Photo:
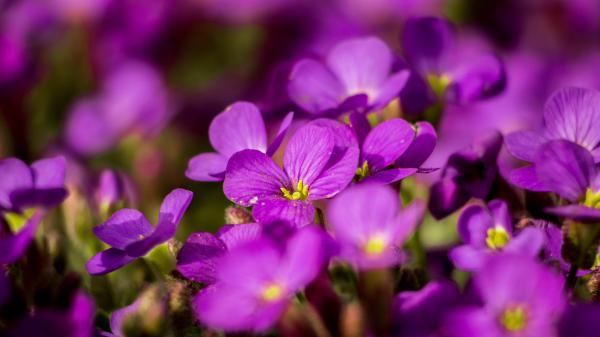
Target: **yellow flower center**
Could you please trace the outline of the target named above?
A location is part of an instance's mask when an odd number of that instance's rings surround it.
[[[286,199],[293,200],[306,200],[308,197],[309,193],[309,189],[308,185],[305,185],[302,180],[299,180],[296,186],[296,189],[292,192],[291,192],[287,189],[285,187],[281,187],[280,189]]]
[[[429,74],[428,74],[426,78],[428,83],[432,90],[436,95],[437,97],[441,97],[444,93],[448,86],[451,82],[451,78],[447,75],[441,74],[443,75]]]
[[[361,167],[357,168],[356,173],[357,176],[359,181],[369,176],[370,176],[371,172],[370,173],[370,168],[367,161],[364,161]]]
[[[499,250],[503,248],[507,245],[510,240],[510,236],[508,232],[504,228],[500,226],[496,226],[496,227],[488,229],[487,232],[486,245],[487,243],[488,248],[495,250]]]
[[[262,298],[265,301],[270,302],[279,300],[282,297],[283,293],[283,289],[280,285],[276,284],[272,284],[263,289]]]
[[[500,323],[507,331],[512,332],[516,332],[521,331],[525,328],[527,321],[527,313],[526,309],[522,306],[516,306],[507,309],[503,312],[500,318]]]
[[[380,254],[385,250],[386,246],[386,241],[384,237],[377,235],[378,236],[374,236],[368,240],[365,244],[363,248],[366,253],[370,255],[376,255]]]
[[[33,215],[35,212],[35,208],[29,208],[22,213],[18,213],[8,212],[4,214],[4,218],[12,231],[15,232],[19,231]]]
[[[600,191],[596,192],[593,192],[591,188],[590,190],[589,187],[586,191],[585,198],[583,202],[584,205],[591,208],[600,208]]]

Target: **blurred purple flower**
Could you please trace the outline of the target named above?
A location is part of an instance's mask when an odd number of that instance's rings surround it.
[[[142,213],[134,209],[122,209],[113,214],[106,222],[94,228],[94,233],[98,238],[112,247],[97,254],[87,262],[86,268],[91,275],[100,275],[109,273],[145,255],[156,246],[172,238],[175,234],[180,220],[190,204],[193,196],[192,192],[182,189],[175,189],[165,197],[160,209],[157,227],[152,226]]]
[[[446,101],[464,104],[496,95],[503,90],[506,82],[504,67],[499,58],[486,50],[483,44],[472,40],[457,41],[456,33],[450,23],[444,19],[433,17],[410,18],[405,25],[402,36],[402,45],[407,61],[414,70],[407,84],[406,90],[401,93],[401,101],[405,112],[412,114],[423,112],[440,97]]]
[[[125,201],[135,204],[136,195],[133,183],[129,177],[123,173],[112,169],[105,169],[100,174],[94,196],[99,209],[102,211],[108,210],[119,203]]]
[[[229,225],[222,227],[216,235],[204,232],[191,234],[177,255],[177,269],[182,275],[191,280],[198,282],[203,282],[209,284],[215,282],[217,278],[216,271],[218,264],[218,260],[225,255],[229,251],[241,244],[259,238],[262,230],[261,226],[256,223],[248,223],[250,224]]]
[[[404,86],[409,75],[407,69],[392,73],[392,67],[394,59],[392,52],[384,42],[375,37],[367,37],[346,40],[338,44],[328,53],[325,63],[312,59],[303,59],[296,63],[290,75],[290,81],[288,85],[288,93],[291,99],[299,106],[311,114],[323,114],[335,111],[342,112],[364,108],[368,110],[382,108],[397,96]]]
[[[521,336],[525,337],[556,336],[556,323],[566,306],[566,300],[563,291],[564,283],[563,278],[533,259],[519,255],[504,253],[492,257],[474,277],[473,285],[479,294],[482,302],[482,306],[471,306],[459,309],[448,316],[446,322],[448,330],[452,336],[469,337],[498,337]]]
[[[293,112],[289,113],[282,122],[276,136],[271,145],[267,147],[267,134],[262,116],[259,110],[254,104],[247,102],[236,102],[228,107],[213,119],[209,128],[209,139],[216,152],[202,153],[190,159],[186,173],[187,178],[197,181],[222,181],[224,176],[228,161],[234,154],[242,150],[251,149],[265,153],[269,156],[273,156],[281,144],[293,120]]]
[[[430,192],[429,209],[433,216],[439,219],[444,217],[459,209],[472,197],[483,199],[488,195],[496,178],[498,169],[497,164],[497,157],[502,145],[502,136],[499,132],[495,131],[476,139],[470,148],[459,151],[450,156],[442,172],[441,178],[431,186]]]
[[[37,230],[43,216],[43,212],[37,210],[35,213],[26,219],[24,225],[19,232],[13,235],[5,236],[0,238],[0,264],[10,264],[15,262],[23,255],[30,244],[35,237]]]
[[[200,291],[193,303],[194,309],[200,322],[211,328],[230,332],[247,331],[264,331],[274,325],[296,293],[306,286],[317,276],[324,266],[328,257],[324,239],[326,235],[316,227],[309,226],[301,229],[287,241],[285,250],[281,250],[279,244],[264,238],[247,242],[229,251],[216,265],[216,283]]]
[[[388,267],[399,264],[403,257],[401,246],[410,236],[423,217],[424,207],[423,203],[417,200],[407,207],[401,210],[399,206],[399,198],[392,188],[381,185],[365,184],[351,187],[332,200],[327,213],[329,222],[340,248],[340,258],[349,262],[361,270]]]
[[[102,332],[100,336],[109,337],[126,337],[123,329],[125,321],[128,317],[138,312],[139,308],[143,301],[143,299],[140,295],[133,303],[129,305],[114,311],[110,316],[109,324],[110,324],[111,333],[106,332]]]
[[[600,305],[596,303],[589,303],[587,304],[577,304],[569,306],[562,318],[559,325],[560,337],[594,337],[598,335],[598,317],[600,317]]]
[[[488,203],[487,208],[479,205],[471,205],[463,210],[458,221],[458,232],[464,244],[451,250],[449,256],[453,263],[460,269],[471,271],[477,270],[484,266],[491,256],[503,252],[511,252],[534,258],[544,246],[544,234],[536,227],[527,227],[517,234],[513,230],[512,219],[507,204],[502,200],[493,200]]]
[[[253,215],[258,222],[265,224],[285,219],[299,227],[313,222],[315,211],[311,201],[331,198],[344,189],[354,177],[357,165],[359,153],[356,139],[349,127],[332,120],[319,119],[304,126],[294,134],[287,145],[283,160],[284,171],[267,155],[257,150],[245,150],[238,152],[231,157],[227,166],[223,188],[228,199],[244,207],[254,206]]]
[[[0,211],[21,212],[26,208],[31,207],[42,207],[47,208],[56,206],[61,203],[66,197],[68,193],[64,185],[65,177],[65,158],[60,156],[35,161],[30,167],[22,161],[16,158],[7,158],[0,161],[0,203]]]

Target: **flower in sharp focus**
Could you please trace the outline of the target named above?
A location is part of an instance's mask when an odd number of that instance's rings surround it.
[[[227,166],[223,188],[228,199],[244,207],[254,206],[252,215],[260,223],[267,224],[275,221],[286,220],[298,226],[313,223],[315,209],[310,202],[333,197],[347,186],[355,175],[359,153],[356,139],[349,127],[335,121],[320,119],[309,123],[298,130],[289,141],[283,159],[283,171],[268,155],[256,150],[246,150],[238,152],[231,157]]]
[[[367,37],[346,40],[336,45],[328,54],[324,63],[313,59],[304,59],[297,62],[291,72],[288,87],[288,93],[291,99],[300,107],[312,114],[325,114],[333,111],[342,112],[363,108],[368,110],[383,108],[398,95],[404,86],[409,75],[407,70],[392,72],[394,56],[389,47],[382,41],[375,37]]]
[[[536,227],[527,227],[518,233],[514,232],[511,216],[506,202],[499,200],[491,200],[486,207],[478,205],[471,205],[463,210],[458,221],[458,233],[464,244],[451,250],[449,256],[452,261],[458,268],[471,271],[479,269],[486,264],[490,257],[501,252],[512,252],[535,258],[544,245],[544,234]]]
[[[547,267],[528,257],[519,255],[504,253],[490,258],[474,277],[473,284],[482,302],[482,306],[468,306],[457,310],[447,316],[446,322],[448,330],[452,336],[471,337],[501,337],[520,336],[524,337],[557,336],[557,322],[566,305],[566,300],[563,291],[564,283],[563,278]]]
[[[190,160],[185,174],[189,178],[196,181],[222,181],[224,176],[228,161],[234,154],[242,150],[251,149],[256,150],[271,156],[277,151],[283,140],[293,119],[293,113],[289,113],[282,122],[276,137],[270,146],[267,146],[267,134],[261,112],[254,104],[247,102],[236,102],[228,107],[213,119],[209,128],[209,140],[216,152],[202,153],[197,155]]]
[[[423,217],[424,204],[417,200],[405,208],[400,209],[400,201],[394,190],[387,186],[370,184],[352,186],[331,201],[327,214],[334,236],[340,247],[340,258],[351,263],[359,269],[369,269],[386,267],[399,264],[403,257],[401,246],[410,236]]]
[[[140,211],[133,209],[122,209],[116,212],[104,223],[93,229],[95,236],[112,247],[99,253],[90,259],[85,266],[91,275],[100,275],[109,273],[145,255],[156,246],[172,238],[175,234],[180,220],[190,204],[193,196],[192,192],[182,189],[175,189],[164,198],[159,213],[158,224],[154,228]]]
[[[200,291],[194,300],[194,309],[200,322],[213,329],[235,332],[240,331],[264,331],[274,325],[290,302],[293,296],[313,280],[325,265],[328,255],[325,245],[325,234],[315,227],[309,226],[298,230],[286,243],[283,251],[279,244],[268,239],[263,238],[244,243],[229,251],[216,265],[216,283]]]

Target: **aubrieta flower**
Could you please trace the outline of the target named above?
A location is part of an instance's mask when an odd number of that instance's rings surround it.
[[[207,284],[214,283],[216,279],[215,273],[219,258],[225,255],[230,250],[243,243],[259,238],[263,229],[258,223],[248,223],[250,224],[228,225],[221,228],[216,235],[204,232],[196,233],[190,235],[177,255],[177,270],[185,277],[193,281],[207,283]]]
[[[123,173],[112,169],[106,169],[101,172],[98,181],[95,191],[94,197],[99,210],[103,213],[107,211],[112,207],[124,201],[127,201],[131,203],[135,203],[136,195],[133,183],[129,177]]]
[[[332,200],[327,213],[328,219],[335,238],[339,245],[341,259],[347,261],[362,270],[387,267],[399,264],[403,257],[401,246],[407,240],[423,217],[424,205],[419,201],[415,201],[404,209],[400,209],[398,196],[392,188],[377,184],[362,184],[350,187]]]
[[[8,215],[13,217],[17,216],[16,221],[23,221],[25,222],[22,228],[14,235],[0,236],[0,264],[10,264],[16,262],[24,253],[34,238],[43,216],[43,211],[35,211],[31,216],[25,215],[25,217],[18,217],[18,215]]]
[[[277,134],[271,145],[267,147],[267,134],[264,122],[260,111],[254,104],[241,101],[231,105],[213,119],[209,128],[209,140],[216,152],[201,153],[192,158],[185,173],[188,178],[197,181],[222,181],[224,176],[228,161],[234,154],[242,150],[251,149],[256,150],[271,156],[276,152],[284,138],[293,119],[292,111],[284,118]]]
[[[53,207],[61,203],[66,197],[68,193],[64,185],[65,175],[65,167],[66,163],[64,157],[60,156],[36,161],[29,166],[17,158],[7,158],[0,161],[0,203],[0,211],[19,213],[30,207],[41,207],[46,208]]]
[[[520,131],[506,135],[505,141],[508,151],[518,159],[532,163],[536,161],[536,155],[538,150],[542,145],[551,140],[566,140],[576,143],[591,152],[595,163],[600,163],[600,93],[595,90],[571,87],[561,89],[554,93],[547,101],[544,108],[544,123],[540,129],[529,131]],[[535,165],[529,165],[513,170],[510,174],[509,180],[513,184],[524,189],[536,191],[548,191],[545,185],[540,183],[536,173]]]
[[[370,110],[384,107],[398,95],[404,86],[409,75],[407,69],[392,73],[392,66],[394,62],[394,55],[388,46],[382,41],[375,37],[365,37],[346,40],[334,46],[327,56],[325,62],[312,59],[304,59],[295,64],[291,72],[288,87],[289,97],[299,106],[311,114],[324,114],[334,112],[340,113],[353,110],[362,109]]]
[[[489,194],[498,172],[497,157],[502,145],[502,135],[496,131],[485,135],[475,140],[471,147],[457,152],[450,156],[442,172],[441,178],[431,186],[430,192],[429,209],[433,216],[440,219],[452,213],[460,208],[472,197],[483,199]]]
[[[405,178],[417,172],[419,167],[431,154],[437,142],[437,138],[434,127],[427,122],[419,122],[414,126],[402,119],[396,118],[388,120],[371,129],[370,125],[362,113],[353,113],[350,117],[351,123],[359,141],[361,153],[357,173],[358,181],[371,182],[391,183]]]
[[[544,244],[544,234],[536,227],[527,227],[518,233],[514,233],[511,215],[506,202],[502,200],[491,200],[486,207],[478,205],[471,205],[463,210],[458,220],[458,233],[464,244],[451,250],[449,256],[453,263],[460,269],[471,271],[477,270],[486,264],[490,257],[501,252],[511,252],[534,258],[540,251]]]
[[[490,258],[485,265],[474,277],[473,284],[482,302],[482,306],[471,306],[459,309],[447,317],[446,323],[452,336],[469,337],[509,337],[518,336],[522,337],[557,336],[557,326],[558,320],[566,305],[566,300],[563,292],[564,282],[562,277],[533,259],[519,255],[504,253]]]
[[[406,113],[419,113],[424,111],[439,98],[454,103],[466,103],[493,96],[501,92],[505,86],[506,80],[503,64],[498,57],[487,51],[483,44],[472,41],[457,41],[456,34],[450,23],[444,19],[433,17],[410,18],[405,24],[401,41],[407,61],[414,71],[401,94],[401,102]]]
[[[328,254],[325,246],[324,233],[316,227],[308,226],[298,230],[287,242],[284,249],[277,243],[265,237],[242,244],[229,251],[216,265],[216,283],[202,290],[193,301],[193,306],[199,321],[210,328],[229,332],[250,331],[262,332],[274,325],[286,308],[295,294],[300,291],[315,278],[327,262]]]
[[[175,189],[165,197],[161,205],[159,213],[158,224],[154,228],[140,211],[133,209],[122,209],[116,212],[104,223],[94,228],[94,233],[98,238],[112,247],[97,254],[87,262],[86,268],[91,275],[100,275],[109,273],[145,255],[156,246],[167,241],[175,235],[180,220],[190,204],[193,196],[192,192],[182,189]]]
[[[312,201],[330,198],[334,196],[346,187],[354,177],[357,165],[359,153],[356,138],[349,127],[332,120],[320,119],[309,123],[298,130],[289,141],[283,157],[283,171],[268,155],[256,150],[245,150],[238,152],[231,157],[227,166],[223,188],[224,192],[228,199],[244,207],[254,206],[253,215],[258,222],[265,224],[280,220],[287,220],[298,226],[313,223],[315,211]]]

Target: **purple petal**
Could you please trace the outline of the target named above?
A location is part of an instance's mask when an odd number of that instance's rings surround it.
[[[338,79],[322,64],[314,60],[305,59],[298,62],[294,67],[290,75],[290,81],[288,85],[288,94],[292,101],[308,112],[316,114],[336,108],[340,104],[344,97],[344,89]]]
[[[260,152],[255,150],[245,150],[237,153],[230,158],[227,168],[223,188],[224,192],[228,199],[242,206],[251,206],[263,198],[282,195],[281,188],[291,189],[291,184],[288,178],[272,159]]]
[[[250,224],[229,225],[222,227],[217,234],[217,237],[222,240],[228,249],[232,249],[239,245],[252,240],[260,237],[262,232],[262,226],[257,223],[248,223]]]
[[[508,205],[504,200],[499,199],[495,199],[488,203],[488,207],[492,217],[494,226],[500,226],[504,228],[508,233],[512,233],[512,218],[509,210]]]
[[[456,182],[451,179],[442,179],[432,185],[430,192],[430,198],[428,207],[433,216],[437,219],[441,219],[449,215],[461,207],[470,199],[470,195],[463,190]]]
[[[0,239],[0,264],[9,264],[18,260],[24,253],[34,238],[38,227],[43,215],[42,212],[38,211],[32,216],[27,221],[23,228],[19,232],[14,235],[6,237]]]
[[[286,252],[281,263],[281,269],[280,274],[285,283],[293,293],[309,284],[320,273],[324,266],[326,261],[327,255],[324,237],[326,234],[316,227],[312,226],[308,226],[299,230],[286,244]]]
[[[541,181],[539,179],[537,175],[535,165],[529,165],[510,171],[508,179],[510,183],[518,187],[528,190],[538,192],[547,192],[551,190]]]
[[[544,120],[547,132],[551,137],[573,141],[591,151],[600,143],[600,94],[596,90],[577,88],[564,88],[554,93],[548,100],[544,108]]]
[[[586,223],[596,223],[600,222],[600,209],[587,207],[582,205],[568,205],[564,206],[560,206],[547,208],[544,209],[545,212],[558,216]]]
[[[416,228],[422,221],[425,211],[425,205],[422,200],[416,199],[409,205],[401,210],[399,214],[396,219],[396,224],[393,228],[393,241],[397,244],[403,243],[404,241],[410,237]]]
[[[76,104],[71,110],[69,118],[67,122],[65,138],[69,148],[81,155],[92,155],[106,150],[115,144],[118,140],[118,136],[117,131],[112,129],[110,124],[105,120],[100,109],[97,101],[93,99],[84,99]]]
[[[527,256],[536,257],[539,253],[543,247],[545,242],[544,235],[540,229],[532,227],[526,227],[515,237],[509,241],[508,245],[503,249],[507,252],[510,252],[520,254]]]
[[[0,208],[12,209],[13,205],[11,199],[11,194],[15,191],[29,189],[33,187],[34,182],[32,172],[26,164],[20,160],[15,158],[8,158],[0,161],[0,170],[3,174],[0,174]]]
[[[285,137],[293,120],[294,114],[293,112],[289,112],[286,116],[282,121],[276,136],[272,143],[269,146],[266,153],[269,156],[273,156],[279,148]]]
[[[321,172],[332,154],[334,143],[333,136],[329,129],[315,125],[309,124],[299,129],[292,137],[287,146],[283,160],[283,165],[287,174],[290,178],[293,186],[300,181],[309,186],[309,189]]]
[[[536,156],[535,167],[535,171],[540,182],[559,195],[574,202],[578,201],[584,195],[586,190],[590,185],[596,174],[596,168],[592,157],[588,150],[572,142],[563,140],[553,140],[543,145],[538,152]]]
[[[382,84],[379,90],[378,94],[373,103],[375,109],[384,107],[391,101],[398,96],[401,91],[405,86],[411,73],[407,70],[402,70],[392,75]]]
[[[403,112],[410,116],[415,116],[424,113],[429,108],[436,103],[437,99],[435,95],[423,77],[415,72],[412,72],[409,77],[405,86],[400,93],[400,101]]]
[[[313,125],[318,125],[329,129],[334,138],[334,146],[332,154],[318,178],[312,185],[309,192],[309,200],[318,200],[326,198],[331,198],[342,190],[351,182],[355,175],[359,157],[359,150],[356,137],[348,126],[336,121],[329,119],[319,119],[310,123]]]
[[[217,260],[227,252],[227,248],[222,240],[209,233],[193,233],[187,240],[177,255],[177,270],[184,276],[189,279],[197,282],[212,283],[216,282],[216,272]]]
[[[93,228],[93,232],[99,239],[116,248],[123,250],[130,244],[150,235],[155,230],[142,213],[134,209],[121,209],[113,214],[107,221],[100,225]]]
[[[185,212],[189,206],[192,200],[193,196],[192,192],[181,188],[177,188],[169,193],[164,199],[161,205],[159,212],[159,222],[171,222],[176,224],[180,222]]]
[[[128,255],[122,250],[115,248],[110,248],[97,254],[90,259],[86,264],[86,268],[88,272],[92,275],[103,275],[111,272],[118,269],[127,264],[137,259]]]
[[[475,271],[480,269],[484,265],[485,265],[491,254],[489,254],[486,250],[477,248],[470,245],[463,245],[452,249],[449,253],[449,258],[457,268],[468,271]]]
[[[415,135],[413,128],[409,123],[399,118],[395,118],[387,121],[373,128],[366,137],[361,148],[361,156],[360,163],[367,161],[370,168],[375,172],[380,171],[391,164],[403,154],[410,145]]]
[[[562,337],[578,336],[579,337],[594,337],[598,334],[597,325],[597,320],[600,315],[600,305],[597,303],[591,303],[581,304],[579,303],[572,306],[569,306],[566,312],[562,317],[559,325],[560,335]]]
[[[538,149],[547,140],[541,133],[534,131],[521,131],[512,133],[505,136],[505,142],[507,149],[511,154],[519,159],[530,162],[535,161],[535,155]]]
[[[415,124],[416,132],[416,136],[404,153],[400,156],[396,162],[396,165],[407,168],[413,168],[420,167],[429,157],[433,151],[437,143],[437,134],[434,127],[430,123],[421,121]]]
[[[473,205],[466,207],[461,213],[457,225],[457,230],[462,241],[475,247],[482,248],[486,247],[487,230],[495,226],[494,220],[489,212],[484,207],[477,205]]]
[[[127,306],[117,310],[112,313],[110,317],[110,327],[112,332],[114,336],[121,337],[125,336],[123,329],[124,324],[126,319],[131,315],[136,313],[139,309],[139,308],[142,303],[142,297],[140,297],[131,304]]]
[[[209,130],[209,137],[212,145],[218,152],[227,157],[231,157],[236,152],[247,149],[254,149],[262,152],[266,152],[267,146],[266,132],[264,122],[261,114],[257,107],[253,104],[248,102],[236,102],[228,107],[212,120]]]
[[[367,118],[366,114],[359,112],[352,112],[349,116],[350,123],[355,134],[359,144],[363,143],[365,138],[370,131],[371,130],[371,126]]]
[[[36,161],[31,166],[33,173],[35,188],[64,188],[66,165],[66,159],[62,156],[56,156],[58,157],[49,158]]]
[[[228,160],[227,156],[213,152],[208,153],[202,153],[195,156],[189,161],[185,174],[187,178],[196,181],[222,181],[224,176]]]
[[[438,64],[443,57],[447,54],[454,44],[454,38],[455,32],[449,22],[443,19],[432,17],[425,17],[410,19],[405,23],[402,35],[402,46],[408,62],[422,71],[430,72],[428,71],[439,72]]]
[[[403,179],[416,173],[419,170],[415,168],[394,168],[390,169],[384,170],[378,172],[373,175],[368,177],[361,181],[361,183],[367,183],[390,184],[399,181]]]
[[[281,198],[269,198],[260,200],[254,207],[252,215],[259,223],[266,224],[283,221],[291,224],[296,227],[302,227],[306,225],[314,223],[315,209],[309,202],[297,200],[288,200]]]
[[[347,40],[336,45],[327,56],[327,64],[332,71],[343,84],[345,88],[346,95],[350,96],[361,93],[366,94],[369,98],[369,102],[374,102],[379,95],[379,90],[386,80],[389,74],[392,63],[392,54],[388,46],[382,41],[375,37],[366,37]]]
[[[503,63],[497,56],[490,53],[481,52],[481,50],[472,50],[471,48],[458,46],[457,53],[453,56],[460,60],[452,63],[451,69],[447,70],[447,75],[453,80],[447,90],[447,96],[452,101],[464,104],[472,102],[482,98],[491,97],[501,92],[506,87],[506,75]]]

